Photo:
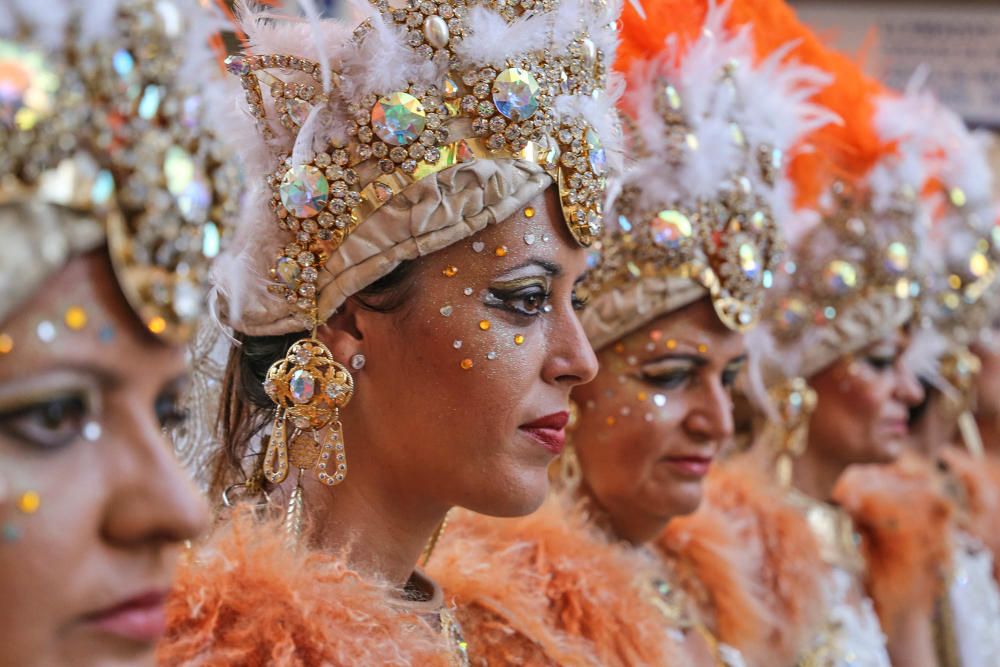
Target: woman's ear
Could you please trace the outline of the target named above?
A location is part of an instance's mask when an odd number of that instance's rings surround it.
[[[317,338],[328,347],[336,360],[346,366],[352,357],[363,352],[364,340],[358,326],[357,316],[360,306],[352,299],[348,299],[328,321],[317,329]]]

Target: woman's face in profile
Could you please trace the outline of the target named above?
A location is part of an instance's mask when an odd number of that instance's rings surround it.
[[[183,349],[166,345],[144,330],[119,293],[106,252],[98,251],[74,258],[0,324],[0,423],[0,616],[0,663],[12,665],[153,665],[153,648],[164,627],[163,604],[182,542],[198,536],[206,521],[205,507],[176,461],[163,430],[183,417],[178,403],[187,378]]]

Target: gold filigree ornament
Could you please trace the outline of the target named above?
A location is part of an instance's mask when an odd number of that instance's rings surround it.
[[[924,291],[926,278],[917,262],[919,240],[912,221],[918,219],[919,198],[912,189],[904,186],[893,192],[891,206],[877,214],[871,207],[870,193],[854,190],[841,183],[835,183],[833,194],[836,202],[822,224],[818,225],[796,243],[798,250],[794,262],[788,261],[781,267],[782,295],[772,312],[772,332],[779,342],[797,341],[810,327],[824,327],[833,324],[841,314],[856,304],[882,294],[911,303],[916,308]]]
[[[273,364],[268,371],[264,389],[276,406],[272,430],[263,461],[263,473],[268,482],[277,485],[286,480],[290,466],[299,470],[300,477],[307,470],[316,470],[319,481],[328,486],[336,486],[345,480],[347,469],[346,453],[339,410],[348,404],[354,393],[354,382],[351,373],[333,358],[327,347],[316,338],[306,338],[294,343],[284,358]]]

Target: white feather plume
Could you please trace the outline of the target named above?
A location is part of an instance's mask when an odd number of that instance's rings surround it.
[[[626,107],[632,110],[637,137],[647,150],[647,156],[638,161],[627,180],[641,185],[640,206],[652,207],[668,201],[693,202],[696,198],[717,196],[721,184],[738,171],[756,175],[757,169],[745,169],[748,154],[755,157],[758,146],[766,145],[788,154],[806,134],[818,127],[837,120],[835,115],[810,101],[813,95],[830,81],[828,75],[813,67],[785,62],[790,45],[755,64],[753,36],[749,25],[734,29],[725,27],[730,4],[710,2],[701,34],[682,54],[674,35],[668,38],[663,52],[652,61],[635,63],[626,97]],[[655,106],[666,82],[673,86],[681,98],[683,115],[691,136],[690,140],[677,146]],[[775,213],[791,212],[792,191],[786,182],[774,188],[757,181],[757,189],[766,197]],[[663,156],[671,150],[683,153],[677,168],[663,169]],[[740,147],[733,139],[733,124],[739,127],[749,148]],[[731,76],[722,76],[727,68]]]

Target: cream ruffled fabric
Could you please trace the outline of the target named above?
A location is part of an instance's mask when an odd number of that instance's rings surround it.
[[[320,321],[327,320],[346,299],[389,273],[402,262],[433,253],[483,230],[487,225],[506,220],[552,185],[552,179],[539,165],[522,159],[473,160],[457,165],[409,186],[356,228],[328,260],[316,284]],[[235,245],[244,247],[235,261],[249,262],[261,279],[252,285],[239,286],[239,303],[221,311],[230,315],[230,324],[237,330],[250,335],[279,335],[303,330],[303,325],[290,311],[287,303],[267,292],[268,274],[276,255],[278,245],[270,253],[247,239],[238,239]],[[233,295],[232,286],[220,285],[222,293]],[[287,244],[292,238],[287,238],[276,240]]]
[[[56,273],[74,256],[96,248],[105,242],[105,232],[103,224],[90,218],[80,216],[65,209],[34,201],[0,205],[0,281],[4,288],[0,292],[0,322],[4,321],[52,275]]]
[[[899,299],[888,293],[881,293],[858,302],[838,314],[834,321],[822,327],[814,327],[815,331],[809,337],[809,345],[802,351],[802,367],[798,375],[808,379],[843,356],[851,354],[891,334],[910,320],[913,315],[913,302],[907,299]]]
[[[789,344],[782,344],[775,341],[769,333],[760,328],[748,337],[748,346],[759,361],[755,370],[766,387],[775,387],[790,378],[800,377],[809,379],[845,355],[852,354],[892,333],[909,322],[915,313],[912,300],[897,298],[888,291],[869,296],[840,311],[834,320],[823,325],[809,325],[800,337]],[[766,402],[766,398],[763,394],[757,399]]]
[[[657,319],[709,295],[708,290],[693,280],[679,277],[660,278],[639,279],[620,288],[612,289],[594,296],[580,316],[586,333],[596,351]]]

